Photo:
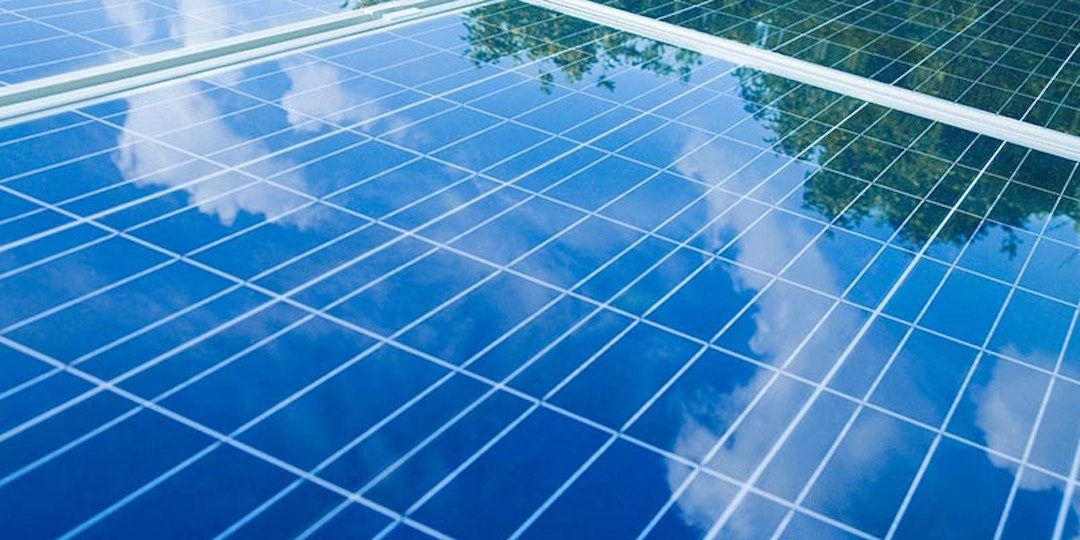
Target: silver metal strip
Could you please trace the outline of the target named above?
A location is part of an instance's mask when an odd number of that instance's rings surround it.
[[[901,88],[730,40],[706,34],[586,0],[521,0],[531,4],[602,25],[750,67],[883,106],[1072,160],[1080,161],[1080,137],[999,115],[918,92]]]
[[[396,0],[345,13],[337,14],[216,41],[209,43],[112,63],[0,88],[0,126],[35,117],[66,106],[92,101],[159,83],[202,74],[273,57],[372,31],[471,8],[490,2],[490,0]]]

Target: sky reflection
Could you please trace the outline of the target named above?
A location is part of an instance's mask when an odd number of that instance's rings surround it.
[[[0,381],[0,409],[59,412],[0,438],[6,446],[0,500],[71,516],[56,533],[83,521],[103,535],[137,523],[148,531],[169,518],[141,518],[139,510],[210,473],[266,454],[360,497],[367,507],[328,491],[308,524],[286,520],[304,487],[269,474],[225,517],[192,534],[279,521],[293,536],[376,508],[455,535],[548,535],[568,530],[589,534],[700,536],[715,526],[731,536],[867,533],[911,536],[1052,530],[1078,447],[1076,365],[1076,166],[919,119],[518,4],[499,4],[198,80],[180,82],[4,133],[1,194],[19,203],[1,215],[0,273],[2,355],[22,358],[17,346],[98,377],[258,452],[201,450],[213,437],[139,413],[100,431],[106,438],[138,432],[142,441],[183,440],[185,451],[155,455],[99,492],[71,497],[56,493],[60,473],[110,461],[109,446],[58,451],[58,433],[90,432],[123,412],[83,416],[71,401],[87,389],[53,390],[72,374],[17,372]],[[110,3],[133,45],[151,45],[161,36],[149,12]],[[228,27],[246,12],[215,4],[181,2],[180,11]],[[142,485],[146,497],[94,517]],[[42,517],[30,512],[26,523],[0,522],[13,535]],[[178,30],[168,35],[194,43],[213,36]],[[364,525],[385,526],[390,517],[361,514]],[[26,443],[47,431],[55,442]]]

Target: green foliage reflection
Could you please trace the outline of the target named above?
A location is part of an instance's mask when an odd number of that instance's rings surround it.
[[[1005,232],[1000,251],[1012,257],[1021,241],[1014,229],[1027,228],[1054,212],[1055,197],[1071,179],[1073,163],[1047,156],[1027,156],[1025,151],[1010,147],[993,159],[986,173],[963,201],[962,214],[941,225],[947,213],[993,156],[996,143],[963,131],[888,110],[759,71],[743,68],[735,70],[746,111],[771,133],[766,141],[775,151],[823,165],[809,177],[803,192],[803,207],[852,229],[869,223],[895,231],[900,242],[919,247],[933,237],[939,243],[960,246],[998,227]],[[663,76],[689,80],[702,59],[698,54],[517,2],[493,4],[466,12],[463,24],[468,56],[476,63],[535,62],[542,91],[549,92],[558,80],[567,85],[593,85],[616,92],[616,82],[609,74],[628,65]],[[922,44],[888,35],[868,35],[828,24],[831,2],[819,2],[820,17],[748,0],[713,2],[704,11],[684,2],[662,3],[651,0],[614,0],[608,5],[663,18],[715,35],[764,46],[863,75],[904,74],[918,59],[925,62],[907,75],[920,78],[918,85],[932,85],[935,95],[960,96],[970,85],[942,70],[956,54],[932,56],[933,38],[919,34]],[[935,26],[949,31],[969,25],[975,14],[969,3],[957,3],[955,9],[924,10],[928,5],[949,6],[933,0],[906,2],[889,20],[907,22],[894,35],[911,37]],[[1066,201],[1055,210],[1079,227],[1080,203]],[[797,36],[809,29],[830,35],[830,40],[809,42]],[[1008,185],[1005,180],[1016,172],[1016,178],[1031,187]],[[1072,195],[1080,197],[1080,182],[1072,182]],[[980,218],[988,215],[994,222],[980,227]],[[858,46],[875,54],[851,54]],[[924,199],[936,204],[918,205]]]

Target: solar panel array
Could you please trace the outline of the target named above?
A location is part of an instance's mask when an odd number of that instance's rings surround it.
[[[1076,163],[511,1],[386,31],[197,80],[181,81],[0,130],[0,509],[0,536],[316,536],[861,537],[992,536],[1032,538],[1076,534],[1080,385],[1080,172]]]

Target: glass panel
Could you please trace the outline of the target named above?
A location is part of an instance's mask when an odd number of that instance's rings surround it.
[[[933,530],[1011,535],[1030,530],[1076,532],[1069,487],[1077,450],[1080,177],[1078,164],[516,2],[507,2],[386,30],[212,76],[185,80],[0,130],[0,507],[17,509],[18,519],[0,519],[2,537],[65,533],[183,535],[544,536],[580,532],[594,536],[862,537]],[[877,6],[865,25],[907,18],[900,7]],[[856,6],[830,3],[802,13],[832,18]]]

